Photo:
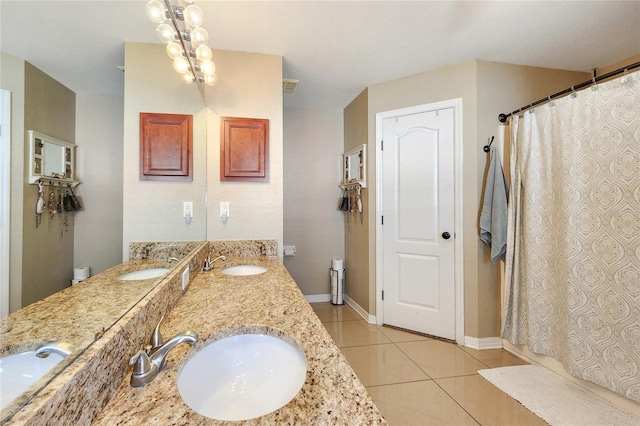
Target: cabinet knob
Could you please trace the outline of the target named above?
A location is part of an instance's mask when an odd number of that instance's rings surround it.
[[[451,235],[450,233],[445,231],[445,232],[442,233],[442,238],[444,239],[448,239],[452,236]]]

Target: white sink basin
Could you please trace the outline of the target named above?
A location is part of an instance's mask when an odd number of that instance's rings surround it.
[[[161,277],[167,274],[171,270],[168,268],[151,268],[135,271],[121,275],[116,278],[119,280],[143,280]]]
[[[64,359],[63,356],[53,353],[45,358],[37,358],[34,351],[30,351],[6,356],[0,358],[0,409],[2,409],[10,403],[48,373],[53,368]]]
[[[293,399],[300,390],[306,379],[307,364],[305,354],[295,346],[273,336],[261,334],[242,334],[221,339],[210,344],[199,351],[188,361],[180,373],[177,382],[179,393],[186,404],[201,415],[218,420],[237,421],[255,418],[279,409]]]
[[[245,276],[261,274],[269,270],[266,267],[257,265],[235,265],[237,266],[232,266],[224,268],[221,272],[226,275],[241,276]]]

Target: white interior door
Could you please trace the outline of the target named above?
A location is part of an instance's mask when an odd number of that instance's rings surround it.
[[[456,336],[455,261],[454,234],[454,108],[427,110],[383,119],[382,124],[382,230],[383,317],[386,324],[454,340]]]

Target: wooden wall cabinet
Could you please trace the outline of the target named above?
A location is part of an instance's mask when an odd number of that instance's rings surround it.
[[[268,182],[268,147],[269,123],[268,119],[239,118],[231,117],[221,117],[220,156],[220,181],[241,181]]]
[[[193,120],[191,115],[150,113],[140,113],[140,180],[156,180],[189,181],[193,180],[192,126]]]

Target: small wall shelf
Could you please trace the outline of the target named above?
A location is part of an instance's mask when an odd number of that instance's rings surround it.
[[[75,180],[75,155],[76,145],[72,143],[60,140],[29,129],[28,133],[30,149],[29,178],[29,184],[35,184],[41,181],[46,184],[46,182],[64,184],[70,184],[75,187],[79,182]]]
[[[366,188],[366,165],[367,161],[366,156],[366,144],[363,144],[343,154],[343,179],[341,187],[345,188],[357,184],[363,188]]]
[[[41,177],[31,184],[36,184],[40,182],[46,186],[64,186],[68,185],[72,187],[75,187],[83,182],[77,181],[71,181],[67,179],[62,179],[50,177]]]

